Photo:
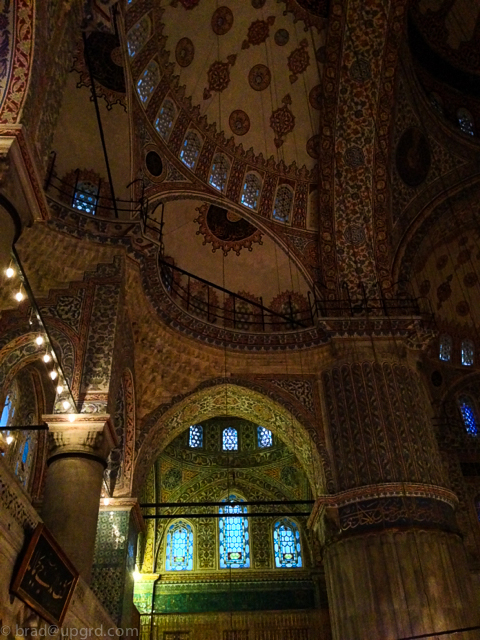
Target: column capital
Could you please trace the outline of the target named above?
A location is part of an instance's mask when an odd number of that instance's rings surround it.
[[[145,531],[145,524],[138,500],[135,498],[121,497],[119,498],[103,498],[100,503],[100,512],[121,511],[131,511],[134,523],[138,534]]]
[[[109,414],[54,414],[52,415],[44,415],[43,420],[49,425],[48,454],[49,461],[53,458],[68,455],[85,455],[93,457],[105,462],[112,448],[118,445],[118,440]]]

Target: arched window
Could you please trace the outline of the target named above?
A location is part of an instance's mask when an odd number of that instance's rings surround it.
[[[472,116],[468,110],[464,108],[460,108],[457,112],[457,118],[460,129],[463,133],[471,136],[475,136],[475,131],[474,124]]]
[[[157,64],[155,61],[151,61],[140,78],[137,83],[137,92],[143,104],[146,105],[150,97],[160,80],[160,72]]]
[[[261,180],[256,174],[251,173],[246,175],[241,197],[241,203],[248,207],[252,209],[256,209],[258,205],[259,198],[261,187]]]
[[[191,525],[184,521],[180,520],[170,525],[167,534],[166,554],[165,571],[191,571],[193,568],[193,533]]]
[[[462,365],[467,366],[473,366],[474,362],[474,345],[472,341],[468,339],[464,339],[461,344],[461,359]]]
[[[273,439],[271,431],[262,426],[257,426],[257,442],[259,448],[265,448],[273,446]]]
[[[127,36],[128,51],[130,57],[134,57],[143,47],[149,39],[151,31],[151,22],[149,16],[145,15],[141,20],[132,27]]]
[[[82,181],[77,183],[74,195],[72,206],[79,210],[90,214],[95,215],[98,203],[99,195],[99,186],[90,181]]]
[[[439,359],[443,361],[447,362],[451,360],[452,348],[452,340],[450,336],[446,334],[441,336],[439,346]]]
[[[224,451],[231,451],[238,450],[238,433],[236,428],[232,427],[228,427],[223,430],[222,439],[222,447]]]
[[[230,504],[219,508],[219,514],[239,514],[237,515],[219,518],[219,542],[220,568],[248,568],[250,565],[250,554],[248,521],[247,517],[242,514],[247,514],[247,508],[240,505],[242,504]],[[234,495],[230,495],[221,502],[232,502],[241,503],[243,500]]]
[[[165,100],[162,106],[158,115],[155,123],[155,127],[164,140],[168,140],[176,113],[175,108],[173,104],[170,100]]]
[[[15,467],[15,473],[22,484],[27,487],[29,477],[33,459],[33,444],[30,435],[28,435],[19,450]]]
[[[191,169],[195,167],[196,162],[198,158],[201,147],[201,142],[198,136],[195,132],[191,131],[186,135],[180,154],[180,158],[185,165]]]
[[[226,186],[229,168],[229,163],[227,159],[221,154],[217,154],[214,158],[209,179],[209,182],[213,187],[222,192],[224,191]]]
[[[437,93],[434,92],[430,94],[429,99],[431,105],[434,109],[438,113],[443,116],[444,112],[443,102],[441,98]]]
[[[189,446],[193,448],[203,448],[203,427],[200,425],[191,425],[189,432]]]
[[[289,223],[293,199],[293,191],[287,186],[282,184],[277,191],[273,214],[273,218],[280,222]]]
[[[0,426],[3,427],[9,426],[12,422],[15,411],[15,405],[14,407],[13,397],[11,392],[9,392],[6,397],[4,405],[0,419]]]
[[[475,407],[473,402],[470,397],[464,395],[458,398],[458,404],[465,428],[468,433],[475,436],[478,435],[478,427],[477,423]]]
[[[287,518],[283,518],[275,523],[273,532],[274,540],[275,566],[278,568],[297,568],[302,567],[302,563],[300,534],[297,525],[291,520]]]

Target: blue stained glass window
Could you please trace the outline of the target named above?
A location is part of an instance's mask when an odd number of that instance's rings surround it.
[[[243,188],[241,199],[241,203],[250,208],[255,209],[257,208],[258,202],[261,186],[261,182],[259,178],[254,174],[247,174]]]
[[[229,427],[223,430],[223,450],[228,451],[238,450],[238,434],[236,429],[232,427]]]
[[[73,202],[73,207],[81,211],[94,215],[96,211],[99,195],[99,186],[89,181],[83,181],[78,183],[75,192]]]
[[[200,425],[191,425],[189,432],[189,446],[193,448],[202,448],[203,444],[203,427]]]
[[[475,415],[475,410],[472,402],[469,397],[463,396],[458,401],[460,410],[466,431],[470,434],[475,436],[478,435],[478,428]]]
[[[10,395],[8,395],[5,401],[4,407],[1,415],[0,422],[0,426],[4,427],[8,426],[11,421],[12,416],[13,418],[12,401]]]
[[[257,430],[257,440],[259,448],[265,448],[273,446],[273,441],[272,432],[264,427],[258,425]]]
[[[180,155],[180,158],[185,165],[191,169],[194,168],[200,152],[201,146],[201,142],[199,138],[195,132],[190,131],[186,136],[183,145]]]
[[[186,522],[180,520],[174,523],[169,527],[167,535],[166,558],[165,567],[166,571],[189,571],[193,569],[193,532],[191,526]]]
[[[160,72],[157,64],[155,61],[151,61],[140,78],[137,83],[137,92],[142,102],[146,104],[154,90],[160,81]]]
[[[222,192],[224,191],[227,181],[229,166],[229,164],[226,158],[220,154],[217,154],[214,158],[209,179],[209,182],[213,187]]]
[[[294,522],[287,518],[283,518],[275,523],[274,528],[274,540],[275,566],[278,568],[297,568],[302,567],[302,563],[300,534],[297,526]]]
[[[237,504],[231,505],[229,504],[219,508],[219,514],[239,514],[234,516],[219,518],[219,536],[220,558],[220,568],[246,568],[250,567],[250,551],[249,540],[248,519],[243,514],[247,514],[247,508],[240,505],[243,500],[233,495],[231,495],[222,502],[236,502]]]

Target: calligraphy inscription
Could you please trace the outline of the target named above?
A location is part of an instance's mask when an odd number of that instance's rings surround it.
[[[47,529],[44,524],[39,524],[35,530],[14,580],[11,590],[29,606],[49,622],[61,626],[78,579],[78,573]]]

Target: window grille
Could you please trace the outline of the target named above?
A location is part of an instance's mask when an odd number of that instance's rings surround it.
[[[277,191],[274,208],[273,215],[274,219],[280,222],[287,223],[289,222],[293,199],[293,192],[286,186],[281,186]]]
[[[193,534],[191,526],[186,522],[180,520],[174,523],[169,527],[167,535],[166,556],[165,571],[191,571],[193,568]]]
[[[440,337],[439,355],[439,359],[443,361],[447,362],[451,360],[452,350],[452,338],[448,335],[444,335]]]
[[[257,442],[259,448],[265,448],[273,446],[273,439],[272,432],[264,427],[258,425],[257,430]]]
[[[167,140],[171,131],[174,119],[175,119],[175,108],[173,104],[170,100],[165,100],[159,113],[157,119],[155,123],[155,127],[163,139]]]
[[[242,504],[234,504],[219,508],[219,514],[231,513],[239,515],[223,518],[219,518],[219,536],[220,568],[248,568],[250,565],[250,554],[248,520],[243,514],[247,514],[247,508],[240,505]],[[231,495],[222,502],[235,502],[240,503],[244,501],[234,495]]]
[[[252,209],[256,209],[258,204],[261,186],[261,182],[259,178],[254,174],[247,174],[243,188],[241,199],[241,203],[248,207]]]
[[[237,429],[232,427],[228,427],[223,430],[223,435],[222,439],[223,443],[223,451],[231,451],[238,450],[238,436]]]
[[[274,528],[274,542],[275,562],[276,568],[295,568],[302,567],[302,563],[300,534],[297,526],[294,522],[287,518],[283,518],[275,523]]]
[[[201,147],[201,142],[198,136],[194,131],[190,131],[185,138],[180,155],[180,158],[182,161],[188,168],[193,169],[195,165],[198,158]]]
[[[151,61],[140,78],[137,83],[137,92],[143,104],[146,105],[150,97],[160,80],[160,74],[157,62]]]
[[[210,175],[209,182],[213,187],[222,192],[224,191],[226,186],[229,167],[229,163],[225,157],[219,154],[214,157],[214,159]]]
[[[189,446],[193,448],[203,448],[203,427],[200,425],[191,425],[189,432]]]
[[[472,341],[467,339],[462,341],[461,346],[461,359],[462,365],[467,366],[473,366],[474,362],[474,345]]]
[[[82,181],[77,183],[73,200],[73,207],[83,212],[95,215],[99,197],[99,186],[90,181]]]
[[[468,110],[462,108],[457,111],[457,118],[460,129],[463,133],[471,136],[475,136],[475,131],[474,124],[472,116]]]
[[[134,57],[143,47],[149,39],[151,31],[151,22],[148,16],[146,14],[129,32],[127,38],[128,52],[130,57]]]

